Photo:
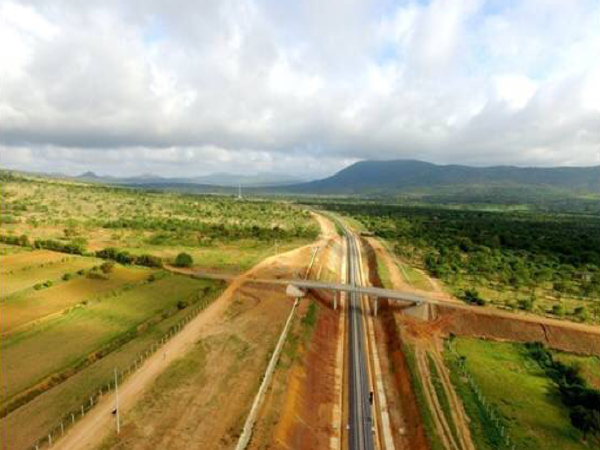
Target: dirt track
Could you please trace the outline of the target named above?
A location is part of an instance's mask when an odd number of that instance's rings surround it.
[[[308,301],[302,302],[296,323],[286,345],[290,345],[292,341],[296,341],[299,347],[292,357],[284,355],[274,377],[273,383],[259,412],[259,416],[250,446],[251,450],[276,449],[323,449],[330,448],[332,436],[336,434],[334,428],[333,413],[339,393],[336,387],[337,363],[336,359],[340,336],[340,313],[333,310],[333,295],[329,292],[311,292],[307,297],[318,304],[317,320],[309,336],[303,335],[300,318],[307,308]],[[328,271],[338,281],[343,250],[334,228],[330,221],[317,215],[323,231],[320,250],[310,273],[312,280]]]

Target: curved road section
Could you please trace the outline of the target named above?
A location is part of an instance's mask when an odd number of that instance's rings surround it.
[[[349,326],[348,330],[349,366],[349,427],[349,449],[354,450],[374,450],[372,408],[371,410],[369,383],[365,350],[365,334],[363,328],[363,313],[360,295],[356,292],[349,292]],[[342,225],[348,245],[348,283],[353,286],[361,283],[357,239]]]

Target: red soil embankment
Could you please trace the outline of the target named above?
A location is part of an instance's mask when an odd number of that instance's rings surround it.
[[[542,319],[538,321],[520,319],[518,315],[509,316],[505,315],[491,314],[486,311],[479,312],[472,310],[454,308],[440,305],[436,307],[438,319],[443,321],[442,332],[491,339],[524,342],[539,341],[552,348],[574,353],[600,356],[600,329],[596,332],[572,325],[568,323],[562,324],[555,321],[546,321]]]
[[[332,409],[335,401],[334,382],[336,370],[336,353],[339,319],[337,312],[328,305],[320,308],[318,314],[318,318],[311,336],[309,345],[301,357],[301,364],[295,364],[288,379],[289,386],[280,419],[274,431],[274,448],[299,449],[322,449],[329,448],[332,431]],[[320,299],[325,302],[329,303],[326,299]]]

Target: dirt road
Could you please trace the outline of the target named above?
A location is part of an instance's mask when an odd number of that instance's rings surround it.
[[[286,253],[268,258],[260,263],[249,271],[234,279],[231,284],[218,299],[213,302],[208,308],[189,323],[184,329],[152,356],[146,360],[143,366],[119,387],[120,410],[126,412],[133,407],[144,392],[153,382],[169,365],[189,351],[197,341],[203,329],[224,315],[231,303],[234,293],[255,273],[279,260],[292,258],[302,252],[306,253],[306,246]],[[54,447],[61,450],[90,449],[95,448],[115,427],[115,419],[112,413],[114,406],[114,393],[105,397],[79,422],[72,428],[65,437],[56,442]]]

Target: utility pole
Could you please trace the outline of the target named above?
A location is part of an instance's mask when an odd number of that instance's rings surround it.
[[[120,432],[120,425],[119,406],[118,385],[118,378],[117,369],[116,367],[114,371],[115,377],[115,389],[116,409],[115,407],[116,420],[117,434],[121,433]]]

